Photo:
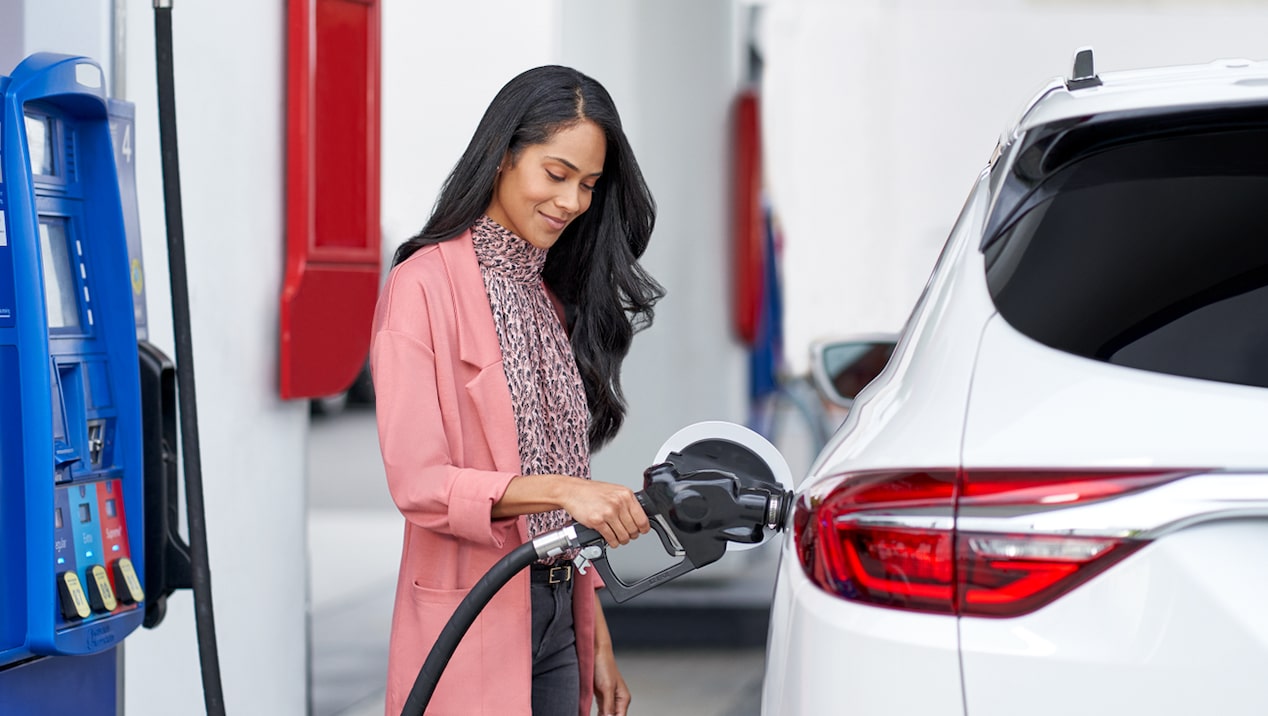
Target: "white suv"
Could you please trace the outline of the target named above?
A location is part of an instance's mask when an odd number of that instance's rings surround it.
[[[1053,81],[1030,105],[982,172],[885,370],[864,390],[798,490],[793,528],[784,543],[772,611],[762,710],[768,716],[839,714],[946,716],[1070,716],[1076,714],[1268,714],[1268,63],[1239,61],[1096,76],[1081,52],[1072,78]]]

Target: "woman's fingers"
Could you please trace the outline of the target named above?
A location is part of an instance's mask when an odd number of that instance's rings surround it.
[[[609,546],[614,547],[625,544],[651,528],[647,518],[633,491],[626,487],[605,482],[587,481],[578,483],[565,508],[575,520],[598,531],[605,539]]]

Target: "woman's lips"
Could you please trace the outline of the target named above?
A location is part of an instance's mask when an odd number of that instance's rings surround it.
[[[541,214],[549,226],[555,231],[561,231],[567,224],[566,220],[556,218],[547,214],[543,213]]]

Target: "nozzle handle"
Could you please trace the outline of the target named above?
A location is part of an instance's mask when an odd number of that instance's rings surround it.
[[[627,584],[616,575],[608,562],[606,549],[603,549],[602,554],[590,560],[595,569],[599,572],[609,593],[616,602],[623,603],[645,592],[677,577],[695,570],[698,567],[685,557],[680,561],[669,567],[632,584]]]
[[[603,578],[606,588],[616,602],[623,603],[661,584],[699,568],[686,555],[685,550],[661,515],[655,511],[651,498],[641,491],[635,494],[651,520],[652,525],[667,553],[683,559],[671,566],[633,584],[627,584],[616,575],[608,560],[606,540],[597,530],[578,524],[573,525],[575,531],[574,544],[583,548],[583,553]],[[584,553],[589,549],[598,549],[598,556],[588,556]]]

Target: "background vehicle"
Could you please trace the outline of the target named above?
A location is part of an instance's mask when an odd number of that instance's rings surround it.
[[[1256,714],[1268,712],[1268,691],[1257,686],[1268,663],[1268,613],[1259,606],[1268,578],[1260,567],[1268,552],[1268,301],[1268,64],[1242,61],[1095,76],[1089,54],[1077,58],[1073,75],[1047,85],[1005,137],[975,186],[886,368],[862,393],[800,487],[793,530],[784,547],[772,611],[763,704],[765,714],[1063,715],[1068,714]]]

